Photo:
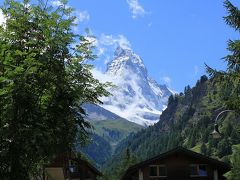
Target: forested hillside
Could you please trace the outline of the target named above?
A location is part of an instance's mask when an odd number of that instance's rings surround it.
[[[91,123],[94,129],[93,128],[93,133],[90,134],[90,141],[88,145],[81,148],[78,148],[78,150],[83,152],[90,160],[95,161],[96,165],[98,166],[102,166],[111,156],[115,150],[116,146],[125,138],[132,132],[136,132],[143,128],[143,127],[137,124],[128,121],[124,119],[118,119],[114,120],[108,119],[110,120],[92,121],[91,122]]]
[[[214,120],[218,113],[225,109],[219,101],[219,95],[217,85],[212,83],[212,80],[208,80],[207,76],[202,76],[200,80],[196,83],[195,87],[191,88],[188,85],[182,93],[170,96],[168,106],[161,116],[159,122],[154,125],[142,130],[136,134],[132,134],[121,143],[116,149],[115,157],[106,165],[106,174],[119,175],[118,172],[114,171],[121,161],[117,160],[119,158],[125,161],[123,157],[126,155],[126,149],[139,161],[146,159],[178,146],[182,146],[212,157],[221,159],[228,162],[230,161],[230,156],[232,153],[232,146],[240,144],[240,117],[235,113],[231,112],[223,114],[218,121],[222,135],[221,139],[213,139],[211,133],[214,127]],[[126,169],[126,166],[121,168]],[[117,179],[120,177],[114,177]]]
[[[199,152],[207,156],[213,157],[232,164],[232,170],[226,176],[230,179],[239,179],[240,175],[240,105],[240,58],[240,43],[239,39],[236,40],[229,40],[227,46],[230,54],[224,57],[227,66],[226,70],[219,71],[206,65],[207,71],[210,76],[210,81],[204,74],[192,89],[188,85],[182,93],[169,96],[168,107],[162,114],[159,122],[152,126],[128,137],[117,147],[115,155],[112,159],[105,167],[106,179],[120,179],[126,169],[134,163],[133,159],[139,161],[146,159],[178,146],[182,146],[189,149]],[[225,22],[236,31],[240,33],[240,10],[229,1],[225,0],[224,5],[228,13],[224,18]],[[219,127],[221,135],[219,139],[214,139],[211,133],[216,122]]]

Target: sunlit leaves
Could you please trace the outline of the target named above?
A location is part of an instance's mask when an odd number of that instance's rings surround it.
[[[74,33],[72,30],[74,23],[74,18],[71,14],[73,9],[67,6],[67,1],[63,0],[58,7],[51,7],[46,0],[39,1],[39,4],[31,4],[31,0],[25,0],[22,2],[6,0],[3,8],[3,12],[7,18],[5,28],[1,27],[0,36],[0,145],[0,176],[9,179],[28,179],[36,172],[40,172],[39,168],[54,157],[59,153],[63,153],[74,147],[75,140],[85,143],[88,134],[86,130],[92,126],[83,118],[85,114],[83,110],[80,106],[83,103],[100,103],[99,97],[110,94],[105,89],[109,83],[103,84],[93,78],[90,70],[92,66],[87,64],[87,60],[93,60],[96,56],[93,55],[92,44],[83,37]],[[78,44],[76,47],[72,44]]]

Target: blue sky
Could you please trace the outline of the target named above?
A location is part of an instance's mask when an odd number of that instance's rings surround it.
[[[194,85],[201,75],[205,74],[204,62],[209,65],[218,69],[222,69],[226,66],[221,58],[228,54],[226,47],[226,43],[228,39],[234,39],[238,38],[238,34],[224,23],[223,18],[226,14],[226,10],[223,6],[223,1],[219,0],[204,1],[200,0],[170,0],[166,1],[160,0],[107,0],[77,0],[79,1],[69,0],[70,4],[78,10],[87,12],[90,16],[80,24],[81,28],[89,27],[98,38],[104,35],[112,36],[113,39],[119,39],[119,35],[124,36],[129,42],[133,50],[142,57],[149,72],[150,76],[160,83],[168,83],[171,88],[181,92],[186,85]],[[237,6],[237,0],[231,2]],[[104,64],[102,63],[103,68],[104,70]]]
[[[222,0],[149,0],[69,0],[69,5],[75,8],[79,26],[75,30],[82,34],[85,28],[91,29],[91,33],[97,37],[98,41],[97,47],[99,48],[98,53],[99,57],[96,64],[98,69],[104,70],[108,61],[112,58],[113,51],[117,44],[121,43],[131,47],[143,60],[151,77],[160,83],[166,83],[173,89],[179,92],[183,90],[186,85],[194,85],[201,75],[205,74],[204,62],[213,67],[219,69],[225,69],[225,64],[221,58],[227,55],[226,44],[227,40],[239,38],[238,34],[224,23],[223,18],[226,14]],[[237,0],[230,1],[235,5],[240,5]],[[57,4],[59,2],[55,0],[53,3]]]

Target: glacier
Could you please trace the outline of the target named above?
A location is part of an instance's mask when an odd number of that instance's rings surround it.
[[[100,98],[103,103],[100,106],[107,110],[116,114],[132,122],[139,124],[143,126],[147,126],[152,125],[158,121],[162,112],[167,106],[168,99],[171,94],[174,94],[174,91],[169,88],[165,85],[160,85],[148,75],[148,72],[145,66],[143,61],[140,56],[133,52],[133,50],[129,48],[124,48],[119,46],[115,51],[113,60],[107,64],[107,69],[105,74],[112,82],[115,86],[108,89],[111,92],[112,96]]]

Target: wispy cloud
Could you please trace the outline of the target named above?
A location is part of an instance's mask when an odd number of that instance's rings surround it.
[[[76,16],[75,22],[76,24],[80,22],[87,21],[91,18],[90,17],[89,13],[85,10],[81,11],[77,10],[75,11],[74,11],[73,15]],[[63,3],[59,0],[52,0],[51,2],[52,6],[56,7],[59,6],[63,6]],[[71,7],[67,5],[66,5],[67,8]]]
[[[131,49],[131,44],[127,38],[123,35],[110,35],[102,34],[98,36],[93,36],[91,31],[89,36],[86,37],[86,38],[92,45],[96,47],[94,53],[98,56],[98,60],[102,61],[105,64],[107,64],[113,57],[114,52],[118,46],[119,46],[125,49]]]
[[[105,60],[104,61],[105,66],[106,65],[111,61],[110,56],[107,56]]]
[[[162,77],[162,81],[168,85],[169,86],[170,85],[172,80],[171,79],[171,78],[167,76],[163,76],[165,77]]]
[[[5,22],[5,18],[1,10],[0,11],[0,25],[1,25]]]
[[[138,1],[139,0],[127,0],[127,2],[129,6],[129,8],[132,14],[132,18],[134,18],[134,19],[140,16],[144,16],[146,13],[145,9],[140,4]]]
[[[103,47],[101,43],[99,41],[95,36],[86,36],[85,38],[94,46],[95,46],[97,51],[96,54],[98,57],[103,55],[105,52],[105,47]]]
[[[105,50],[105,48],[101,47],[98,48],[97,56],[100,56],[104,54]]]
[[[92,41],[94,46],[95,46],[97,51],[96,53],[99,58],[101,55],[104,60],[104,64],[107,64],[110,60],[110,58],[117,47],[119,46],[125,49],[131,49],[131,45],[129,41],[125,36],[121,35],[114,36],[112,35],[107,35],[103,34],[99,37],[94,39],[96,40]]]
[[[194,72],[196,76],[199,72],[199,68],[196,64],[194,67]]]
[[[115,49],[117,46],[121,46],[123,48],[130,49],[131,47],[131,45],[129,41],[125,36],[121,35],[116,36],[110,35],[108,35],[102,34],[99,39],[99,43],[106,46],[114,46]]]
[[[62,6],[64,4],[59,0],[52,0],[51,2],[52,6]]]
[[[89,13],[85,10],[83,11],[76,11],[76,16],[75,14],[76,18],[76,23],[83,22],[83,21],[87,21],[91,18],[90,17]]]
[[[85,37],[86,40],[94,46],[98,46],[98,41],[95,36],[94,36],[89,35]]]
[[[93,74],[94,78],[98,79],[99,81],[103,83],[106,82],[110,82],[114,81],[114,79],[111,75],[110,77],[109,75],[104,73],[101,69],[95,68],[91,70],[92,74]]]

